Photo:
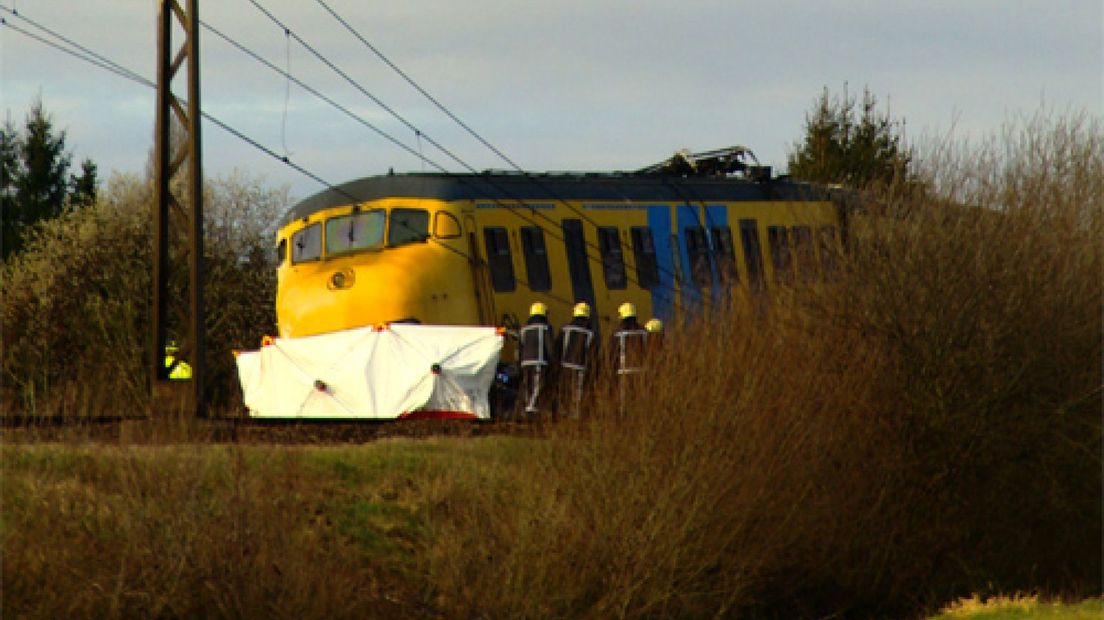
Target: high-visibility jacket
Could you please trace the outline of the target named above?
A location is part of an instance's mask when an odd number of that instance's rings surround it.
[[[557,348],[560,358],[560,363],[562,367],[578,371],[586,370],[592,356],[592,352],[597,343],[594,332],[590,327],[589,320],[584,317],[575,317],[572,321],[563,327],[560,334],[560,344]]]
[[[166,354],[164,358],[165,368],[169,369],[168,379],[173,380],[190,380],[192,377],[192,368],[188,363],[182,360],[177,360],[174,354]]]
[[[641,372],[643,370],[646,350],[647,331],[633,317],[623,318],[618,328],[611,337],[613,367],[618,375]]]
[[[519,358],[521,367],[548,367],[552,362],[551,347],[553,340],[552,330],[546,317],[539,315],[532,315],[526,325],[519,330]]]

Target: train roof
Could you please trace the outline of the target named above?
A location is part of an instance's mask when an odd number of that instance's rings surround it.
[[[810,185],[782,179],[767,179],[756,181],[740,176],[684,176],[633,172],[617,173],[534,173],[490,172],[461,174],[443,173],[405,173],[366,177],[329,188],[299,202],[287,211],[280,222],[281,226],[324,209],[382,198],[432,198],[446,201],[473,200],[516,202],[569,200],[697,203],[707,201],[821,200],[825,197]]]

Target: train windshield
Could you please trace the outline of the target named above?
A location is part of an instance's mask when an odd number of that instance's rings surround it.
[[[321,255],[321,226],[316,223],[302,229],[293,234],[292,239],[292,250],[291,257],[293,263],[300,263],[319,259]]]
[[[362,212],[355,212],[349,215],[331,218],[326,221],[326,253],[330,255],[379,248],[383,245],[386,216],[385,211],[379,210]]]

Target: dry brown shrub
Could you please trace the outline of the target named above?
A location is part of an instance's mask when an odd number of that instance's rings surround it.
[[[866,213],[854,216],[848,252],[834,280],[786,290],[773,286],[765,302],[670,331],[666,348],[621,411],[609,380],[594,387],[584,422],[555,424],[514,459],[465,462],[420,482],[426,530],[409,584],[442,616],[487,618],[906,617],[973,592],[1100,593],[1102,280],[1104,261],[1104,142],[1099,121],[1074,117],[1031,119],[966,155],[945,143],[928,162],[928,188],[865,196]],[[110,465],[79,464],[91,489],[84,497],[68,475],[5,488],[4,605],[40,600],[39,606],[5,612],[63,616],[324,614],[427,611],[418,605],[391,609],[376,583],[388,575],[330,535],[317,480],[304,476],[293,459],[270,456],[253,466],[230,450],[222,461],[189,460],[183,447],[180,459],[152,466],[135,452]],[[39,508],[6,512],[12,501],[34,501]]]
[[[612,385],[597,386],[585,424],[558,426],[550,441],[535,449],[532,465],[506,473],[506,488],[481,475],[458,471],[440,501],[442,526],[425,562],[442,610],[459,617],[793,617],[901,615],[972,592],[1044,589],[1093,593],[1100,583],[1101,321],[1104,156],[1101,127],[1096,120],[1076,117],[1038,118],[1009,128],[1002,140],[963,155],[928,161],[928,186],[864,196],[865,214],[855,215],[846,262],[833,281],[785,291],[775,288],[758,312],[722,314],[667,335],[668,349],[620,413]]]

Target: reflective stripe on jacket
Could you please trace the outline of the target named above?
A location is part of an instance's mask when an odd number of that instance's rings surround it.
[[[547,322],[531,321],[519,331],[519,351],[520,363],[521,367],[534,366],[547,366],[551,363],[549,348],[552,340],[551,329]]]

